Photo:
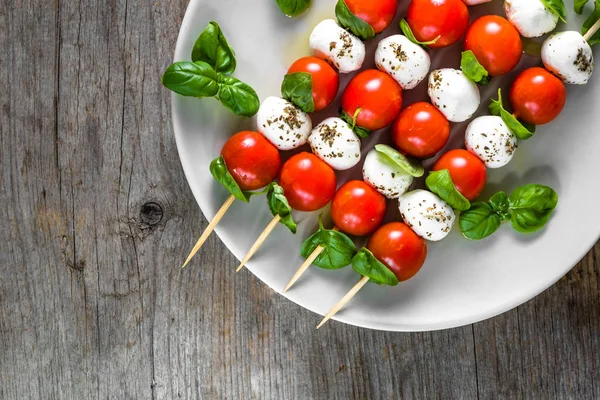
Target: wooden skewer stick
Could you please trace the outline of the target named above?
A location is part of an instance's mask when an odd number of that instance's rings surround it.
[[[587,42],[594,34],[595,34],[598,29],[600,29],[600,19],[594,23],[586,33],[583,37]]]
[[[363,276],[359,282],[334,306],[327,314],[324,318],[316,328],[319,329],[323,325],[341,309],[345,305],[352,299],[369,280],[369,277]]]
[[[284,293],[291,288],[294,284],[310,266],[315,260],[323,251],[325,248],[320,245],[315,248],[315,249],[300,267],[296,272],[282,292]],[[332,229],[334,231],[338,231],[337,226]]]
[[[233,203],[235,199],[234,195],[230,195],[206,228],[196,243],[191,251],[182,267],[184,269],[199,250],[208,238],[222,218]]]
[[[242,269],[249,260],[258,250],[269,235],[277,225],[281,219],[278,213],[272,220],[264,230],[250,249],[236,270],[237,273]]]

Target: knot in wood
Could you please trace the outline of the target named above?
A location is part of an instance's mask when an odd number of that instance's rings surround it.
[[[149,226],[154,226],[161,222],[163,215],[163,209],[158,203],[154,202],[149,202],[142,205],[140,212],[140,218],[141,222]]]

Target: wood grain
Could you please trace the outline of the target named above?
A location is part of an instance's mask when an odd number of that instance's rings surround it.
[[[569,274],[549,290],[515,310],[475,325],[439,332],[398,334],[365,330],[333,322],[316,332],[317,316],[281,298],[248,273],[234,274],[235,260],[213,234],[203,251],[183,273],[177,266],[207,223],[199,212],[180,167],[170,122],[170,96],[157,82],[170,61],[187,1],[136,2],[124,0],[13,0],[0,3],[0,216],[5,225],[0,231],[0,399],[132,399],[223,398],[246,399],[513,398],[600,399],[600,277],[598,244]]]

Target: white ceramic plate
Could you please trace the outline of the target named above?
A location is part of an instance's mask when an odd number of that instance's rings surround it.
[[[534,138],[522,143],[511,164],[501,170],[488,170],[488,184],[483,198],[500,189],[507,191],[527,182],[551,185],[559,194],[559,205],[547,228],[535,235],[525,236],[512,232],[510,226],[504,226],[492,237],[482,242],[470,242],[463,238],[457,228],[442,242],[429,244],[426,264],[415,278],[392,288],[368,284],[359,294],[335,319],[345,323],[376,329],[395,331],[421,331],[456,327],[489,318],[519,305],[545,290],[571,269],[595,243],[600,235],[600,215],[596,207],[600,194],[600,176],[597,162],[600,149],[598,98],[600,94],[600,70],[587,86],[568,86],[567,105],[559,118],[549,125],[540,127]],[[195,40],[210,20],[218,21],[236,52],[238,60],[237,77],[251,84],[262,99],[270,95],[278,95],[281,81],[287,68],[295,59],[308,54],[308,37],[313,27],[321,20],[334,15],[335,0],[315,0],[311,11],[301,18],[290,19],[283,16],[273,0],[191,0],[181,28],[175,55],[175,60],[188,60]],[[253,121],[235,117],[212,99],[199,100],[172,96],[174,129],[181,161],[190,186],[205,216],[211,219],[229,194],[214,181],[209,172],[209,162],[218,155],[225,140],[239,130],[253,127]],[[299,232],[294,236],[283,226],[279,226],[248,265],[249,270],[279,294],[302,260],[298,253],[301,244],[315,228],[317,214],[298,214]],[[304,307],[323,316],[360,278],[349,268],[329,272],[312,266],[296,285],[284,296]],[[239,260],[271,219],[263,198],[255,198],[249,205],[236,201],[215,231]],[[459,66],[459,45],[448,49],[431,51],[434,66]],[[506,88],[516,76],[512,75],[494,79],[489,87],[482,89],[482,99],[490,99],[499,85]],[[470,7],[471,18],[491,12],[502,14],[500,1],[493,5]],[[465,125],[455,125],[448,148],[462,147]],[[388,141],[389,131],[377,132],[363,144],[364,153],[376,143]],[[425,85],[421,84],[417,89],[405,93],[405,105],[426,97]],[[369,43],[371,56],[378,39],[400,31],[396,24]],[[582,18],[576,18],[568,1],[570,29],[581,27]],[[540,62],[537,58],[524,57],[517,70]],[[338,176],[340,181],[351,176],[360,177],[360,167],[348,174]],[[395,217],[396,204],[392,202],[388,206],[390,217]],[[485,113],[488,101],[484,100],[479,113]],[[407,2],[403,2],[398,18],[404,13]],[[315,115],[315,124],[327,115]],[[237,279],[245,279],[243,271]],[[559,25],[561,31],[569,28]]]

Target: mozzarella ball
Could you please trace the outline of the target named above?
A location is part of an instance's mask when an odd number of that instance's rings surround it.
[[[511,23],[519,32],[523,36],[528,38],[539,37],[555,29],[557,25],[559,17],[544,5],[541,0],[505,0],[504,4],[504,8],[507,18]]]
[[[311,51],[315,56],[326,60],[337,68],[340,73],[347,73],[359,70],[361,68],[366,56],[366,49],[364,43],[356,36],[340,27],[334,19],[327,19],[318,24],[312,32],[309,39]]]
[[[399,209],[405,223],[413,229],[413,231],[423,238],[430,241],[438,241],[446,237],[452,228],[456,218],[453,209],[445,202],[433,193],[426,190],[419,189],[407,193],[399,198]]]
[[[289,150],[297,148],[305,144],[311,132],[312,126],[312,122],[310,116],[302,111],[291,103],[284,99],[276,97],[268,97],[263,102],[260,107],[256,117],[257,119],[258,131],[262,134],[275,146],[281,150]]]
[[[465,76],[462,71],[450,68],[444,68],[432,72],[429,77],[428,93],[432,103],[450,122],[463,122],[470,118],[477,110],[480,104],[480,93],[476,84]]]
[[[378,69],[387,73],[395,79],[404,90],[413,89],[426,77],[431,65],[430,57],[426,51],[420,46],[415,44],[402,35],[393,35],[380,41],[376,50],[375,57],[375,61]]]
[[[467,150],[481,159],[487,168],[499,168],[504,166],[510,162],[517,148],[517,139],[514,134],[510,131],[502,119],[497,116],[483,116],[475,119],[469,124],[466,130],[465,141]]]
[[[389,199],[394,199],[399,197],[405,193],[413,183],[414,177],[392,162],[383,154],[373,148],[367,155],[363,167],[363,179],[383,195]]]
[[[586,84],[593,73],[594,65],[592,49],[588,43],[579,32],[573,31],[565,31],[556,33],[550,36],[544,41],[541,52],[542,61],[544,65],[548,70],[556,75],[566,83],[571,84]]]
[[[325,120],[314,128],[308,140],[314,154],[334,169],[339,170],[345,170],[353,167],[361,160],[361,143],[360,139],[353,131],[347,123],[341,119],[336,117],[332,117]]]

